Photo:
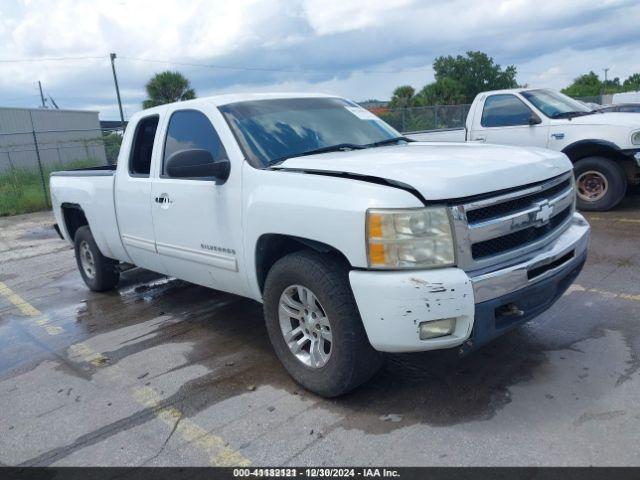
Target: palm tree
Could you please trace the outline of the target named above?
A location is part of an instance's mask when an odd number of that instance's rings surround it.
[[[389,103],[389,108],[405,108],[409,107],[414,106],[415,98],[415,89],[408,85],[404,85],[396,88],[393,93],[392,97]]]
[[[157,74],[146,84],[145,88],[147,92],[148,99],[144,100],[142,104],[144,109],[172,102],[194,99],[196,96],[195,90],[191,88],[189,80],[178,72],[166,71]]]

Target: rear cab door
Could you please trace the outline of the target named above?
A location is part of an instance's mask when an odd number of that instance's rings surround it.
[[[157,164],[162,141],[158,134],[159,128],[163,123],[165,107],[159,107],[146,111],[130,121],[121,149],[116,177],[114,194],[117,220],[123,246],[133,263],[137,266],[157,272],[166,273],[164,265],[156,251],[155,236],[152,215],[152,201],[153,165]]]
[[[547,148],[549,125],[546,117],[537,113],[522,99],[514,93],[495,93],[485,95],[478,103],[478,107],[474,115],[472,128],[469,140],[497,144],[540,147]],[[541,123],[533,124],[529,123],[532,117]]]
[[[243,274],[241,248],[242,229],[241,168],[242,159],[232,134],[218,109],[215,105],[200,102],[197,107],[177,103],[168,106],[160,137],[151,195],[152,199],[151,206],[156,247],[168,274],[201,285],[224,291],[241,294],[247,291],[246,278]],[[208,150],[216,163],[229,160],[231,165],[228,178],[222,181],[211,177],[173,178],[167,170],[167,161],[176,153],[189,149]]]

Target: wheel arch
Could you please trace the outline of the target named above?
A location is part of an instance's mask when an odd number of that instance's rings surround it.
[[[581,159],[592,156],[602,156],[616,160],[622,160],[624,156],[620,148],[615,144],[606,140],[596,139],[584,139],[567,145],[562,151],[562,153],[566,154],[574,164]]]
[[[258,239],[255,249],[255,259],[256,277],[260,292],[263,293],[266,278],[270,269],[278,260],[291,253],[302,250],[311,250],[323,253],[337,256],[346,264],[351,266],[350,262],[344,254],[336,248],[328,244],[314,240],[291,235],[270,233],[261,235]]]
[[[71,242],[74,241],[76,231],[82,226],[89,225],[83,209],[79,204],[71,203],[61,203],[62,216],[64,220],[64,228],[66,231]]]

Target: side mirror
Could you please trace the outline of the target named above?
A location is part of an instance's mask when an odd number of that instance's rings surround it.
[[[218,183],[223,183],[228,178],[230,171],[230,163],[228,159],[215,162],[210,151],[203,149],[187,149],[178,151],[171,155],[167,161],[166,166],[166,174],[174,178],[209,179],[216,179]]]
[[[528,124],[531,126],[537,125],[542,123],[542,121],[538,115],[532,112],[530,118],[529,116]]]

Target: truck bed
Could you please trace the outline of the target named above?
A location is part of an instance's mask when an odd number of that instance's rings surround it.
[[[457,128],[455,129],[444,129],[423,131],[407,133],[407,137],[418,141],[431,142],[465,142],[465,128]]]
[[[116,165],[102,165],[104,166],[91,167],[87,168],[73,169],[61,171],[56,171],[51,173],[50,176],[110,176],[115,174],[116,169]]]
[[[89,224],[93,226],[92,233],[97,244],[103,254],[109,258],[126,259],[127,255],[120,240],[115,208],[114,188],[116,169],[116,165],[106,165],[98,167],[61,171],[51,173],[50,184],[51,201],[57,224],[66,240],[73,243],[73,236],[67,231],[64,212],[65,208],[80,209],[86,218]]]

